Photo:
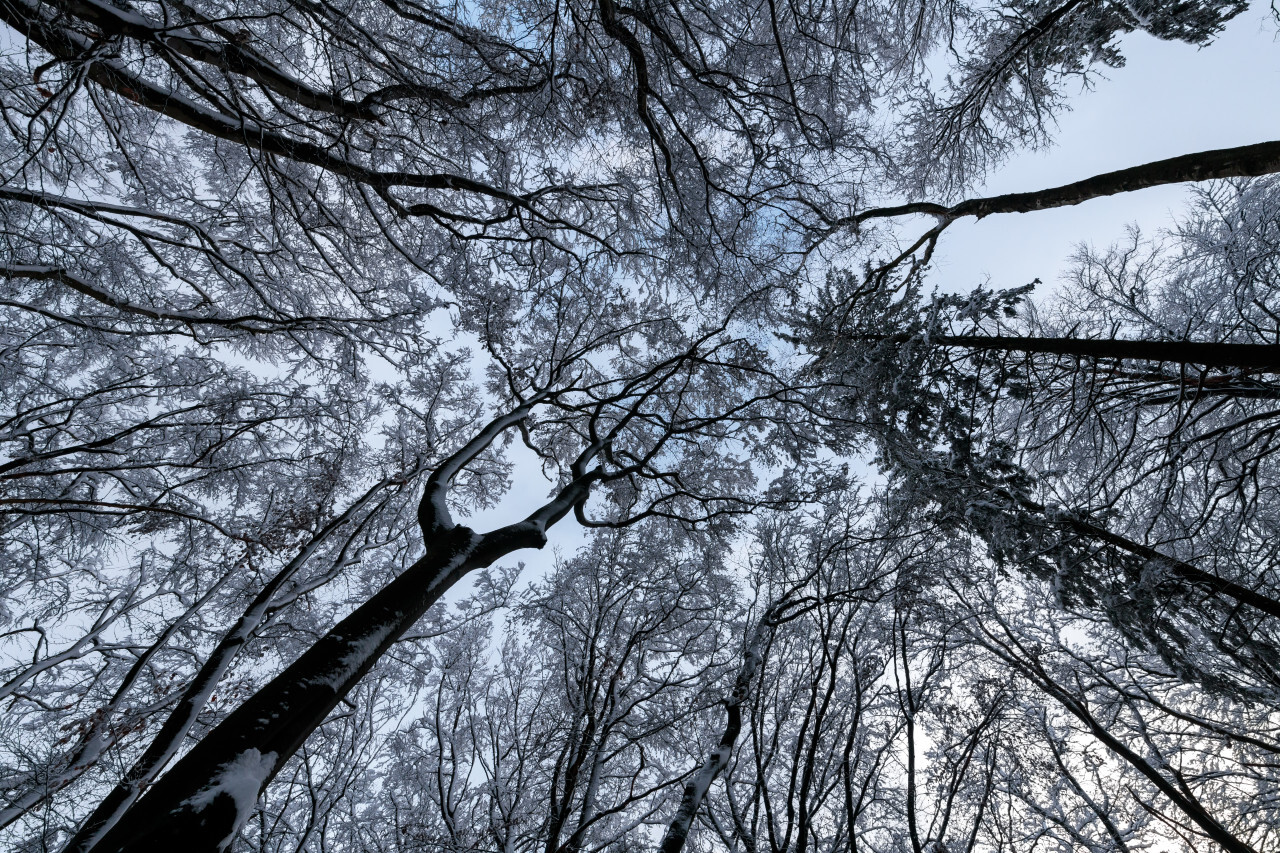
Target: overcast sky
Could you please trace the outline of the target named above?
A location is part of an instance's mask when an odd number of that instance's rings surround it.
[[[1280,139],[1280,44],[1268,2],[1257,2],[1232,21],[1215,42],[1203,49],[1183,43],[1162,41],[1145,34],[1132,34],[1121,43],[1127,66],[1107,71],[1094,90],[1075,97],[1072,111],[1060,115],[1053,147],[1017,157],[997,172],[975,196],[1027,191],[1064,184],[1096,174],[1183,154]],[[1077,243],[1086,242],[1105,247],[1122,236],[1124,225],[1136,221],[1148,234],[1169,223],[1184,205],[1186,187],[1176,185],[1090,201],[1077,207],[958,221],[946,231],[935,257],[933,279],[946,290],[969,290],[989,274],[995,287],[1016,287],[1038,277],[1051,286]]]

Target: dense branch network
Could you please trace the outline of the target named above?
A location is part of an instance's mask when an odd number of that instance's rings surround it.
[[[1133,32],[1205,46],[1245,5],[1239,0],[1020,0],[990,4],[865,0],[854,6],[715,0],[502,3],[0,0],[9,48],[0,68],[0,705],[0,831],[14,848],[103,853],[159,849],[553,853],[650,848],[825,853],[854,849],[964,850],[1272,849],[1280,822],[1271,720],[1280,690],[1280,547],[1275,541],[1280,351],[1280,142],[1189,154],[1034,192],[970,198],[989,171],[1027,146],[1042,146],[1077,82],[1123,62],[1120,37]],[[933,248],[956,219],[1037,211],[1183,181],[1198,182],[1189,216],[1160,238],[1077,254],[1061,296],[1032,300],[1029,289],[928,294]],[[894,231],[923,215],[935,225],[899,246]],[[886,476],[860,486],[850,472],[870,462]],[[552,535],[577,522],[581,547]]]

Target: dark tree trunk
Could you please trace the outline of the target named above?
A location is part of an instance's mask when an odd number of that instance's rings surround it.
[[[1238,838],[1184,787],[1177,785],[1148,760],[1130,748],[1110,731],[1088,706],[1087,700],[1071,688],[1059,684],[1028,651],[1015,642],[1000,649],[997,653],[1034,682],[1081,722],[1091,733],[1114,754],[1144,776],[1204,834],[1230,853],[1259,853],[1256,849]],[[1015,655],[1010,652],[1009,645],[1016,647],[1021,654]]]
[[[1106,359],[1200,365],[1219,368],[1238,367],[1280,373],[1280,344],[1220,343],[1208,342],[1013,336],[955,335],[933,335],[927,339],[929,343],[940,346],[983,351],[996,351],[1031,355],[1044,354],[1086,359]],[[896,335],[857,335],[856,340],[905,343],[913,339],[915,335],[900,334]]]
[[[1280,618],[1280,601],[1265,594],[1225,579],[1124,536],[1110,531],[1073,514],[1053,509],[1041,503],[1013,494],[1000,486],[974,481],[963,474],[932,466],[931,471],[951,481],[966,481],[976,486],[978,491],[996,495],[1013,507],[1041,516],[1048,522],[1066,527],[1083,537],[1087,537],[1149,562],[1167,567],[1170,573],[1184,582],[1201,588],[1215,595],[1223,595],[1272,616]]]
[[[237,621],[226,633],[185,688],[176,705],[153,740],[135,761],[123,778],[99,804],[64,848],[64,853],[83,853],[92,848],[98,838],[106,833],[178,752],[185,738],[220,680],[242,649],[278,604],[276,596],[322,542],[348,523],[355,514],[366,506],[392,482],[386,479],[372,487],[342,513],[336,516],[285,566],[261,589]]]
[[[1083,537],[1088,537],[1155,564],[1167,567],[1172,575],[1189,584],[1200,587],[1215,595],[1224,595],[1274,617],[1280,617],[1280,601],[1254,590],[1225,579],[1121,535],[1079,518],[1067,517],[1058,521]],[[1050,515],[1048,508],[1041,504],[1026,500],[1017,500],[1026,509],[1041,514]],[[995,490],[1006,496],[1003,490]]]
[[[1280,141],[1270,141],[1247,146],[1207,151],[1170,158],[1095,176],[1066,185],[1037,191],[966,200],[950,207],[932,202],[918,202],[867,210],[839,221],[837,225],[856,227],[866,220],[917,214],[937,216],[949,220],[970,216],[979,218],[998,213],[1020,213],[1079,204],[1089,200],[1168,184],[1226,178],[1249,177],[1280,172]]]
[[[239,707],[178,762],[91,848],[97,853],[149,853],[160,850],[181,850],[185,853],[212,853],[225,849],[250,813],[262,788],[394,642],[463,576],[514,550],[539,544],[506,529],[482,537],[465,526],[439,530],[424,556],[338,624],[289,667]]]
[[[1134,360],[1183,364],[1196,364],[1211,367],[1244,367],[1280,371],[1280,344],[1213,343],[1209,342],[1061,338],[963,335],[933,337],[930,341],[945,346],[981,350],[1060,355],[1081,358]]]
[[[1070,528],[1080,534],[1108,544],[1128,553],[1156,564],[1166,566],[1171,574],[1185,582],[1204,589],[1215,595],[1224,595],[1274,617],[1280,618],[1280,601],[1256,591],[1220,577],[1134,541],[1087,522],[1073,520],[1066,523]]]

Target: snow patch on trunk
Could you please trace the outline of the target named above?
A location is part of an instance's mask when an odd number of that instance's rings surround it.
[[[219,842],[218,849],[226,851],[240,829],[248,819],[255,805],[261,790],[273,770],[277,755],[273,752],[262,754],[256,749],[250,748],[222,767],[211,784],[198,792],[183,804],[198,812],[206,808],[222,795],[230,796],[234,804],[235,818],[229,833]]]
[[[342,691],[358,670],[366,663],[377,659],[379,648],[397,627],[394,623],[381,626],[360,638],[343,640],[346,648],[342,655],[333,661],[326,674],[309,677],[304,682],[309,685],[326,686],[337,691]]]
[[[361,638],[347,641],[348,651],[341,659],[334,675],[334,686],[338,687],[361,667],[375,659],[379,648],[392,633],[394,626],[382,626],[377,630]]]

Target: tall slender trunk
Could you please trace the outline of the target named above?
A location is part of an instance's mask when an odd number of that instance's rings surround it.
[[[1090,733],[1116,756],[1133,768],[1149,781],[1204,834],[1229,853],[1259,853],[1256,849],[1239,838],[1213,815],[1186,787],[1166,775],[1172,769],[1158,760],[1154,763],[1136,752],[1110,731],[1105,723],[1089,708],[1087,696],[1079,692],[1079,686],[1066,687],[1059,683],[1040,662],[1038,653],[1032,653],[1010,634],[1007,627],[1001,624],[1005,638],[997,637],[993,630],[979,629],[987,641],[983,644],[1055,700],[1086,727]]]
[[[719,743],[685,785],[681,801],[661,842],[660,853],[680,853],[687,839],[693,820],[705,798],[711,784],[728,763],[742,727],[742,708],[763,658],[763,650],[775,627],[771,619],[772,607],[752,633],[744,650],[743,661],[739,669],[731,692],[725,703],[727,722]]]
[[[1078,533],[1106,543],[1123,551],[1167,568],[1171,574],[1189,584],[1200,587],[1215,595],[1224,595],[1269,615],[1280,618],[1280,601],[1259,592],[1198,568],[1191,564],[1164,554],[1154,549],[1090,523],[1078,520],[1068,520],[1066,524]]]
[[[613,436],[592,442],[573,463],[571,480],[525,519],[481,535],[451,521],[446,494],[456,475],[551,392],[544,391],[496,417],[431,473],[417,510],[426,546],[426,554],[347,616],[283,671],[245,701],[184,756],[91,847],[90,853],[145,853],[182,848],[183,853],[223,853],[251,813],[263,789],[347,693],[371,670],[384,653],[461,578],[516,550],[545,547],[547,530],[586,500],[594,483],[604,476],[600,467],[587,468]]]
[[[959,335],[933,335],[927,339],[929,343],[941,346],[983,351],[998,351],[1014,353],[1058,355],[1086,359],[1113,359],[1199,365],[1218,368],[1235,367],[1260,369],[1269,372],[1280,372],[1280,344],[1217,343],[1211,342],[1072,338],[1058,337]],[[915,336],[903,335],[859,335],[856,340],[898,342],[905,343]]]
[[[999,486],[939,467],[929,466],[928,470],[949,480],[967,482],[983,493],[996,495],[1011,506],[1042,517],[1046,522],[1068,528],[1083,537],[1091,538],[1134,556],[1168,569],[1171,575],[1188,584],[1200,587],[1215,595],[1223,595],[1271,616],[1280,618],[1280,601],[1264,593],[1226,579],[1091,522],[1074,513],[1049,506],[1015,494]]]
[[[1106,358],[1202,365],[1212,367],[1248,367],[1280,371],[1280,344],[1213,343],[1209,342],[1058,338],[962,335],[932,337],[932,342],[951,347],[960,347],[977,350],[993,350],[1031,354],[1052,354],[1086,358]]]
[[[440,532],[421,559],[335,626],[283,672],[247,700],[172,767],[93,847],[93,851],[131,853],[181,849],[186,853],[212,853],[226,849],[250,813],[262,788],[355,684],[370,670],[379,657],[462,576],[527,543],[494,541],[460,525]]]

